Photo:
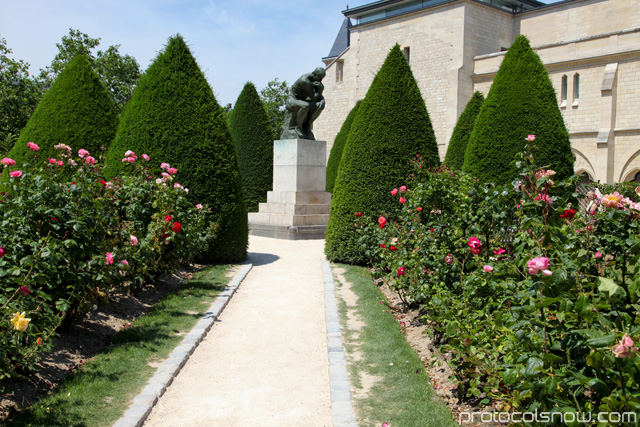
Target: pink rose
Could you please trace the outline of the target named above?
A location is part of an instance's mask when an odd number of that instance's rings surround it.
[[[603,196],[601,201],[602,205],[603,205],[610,208],[622,208],[622,204],[623,196],[616,191],[614,193]]]
[[[451,254],[448,254],[445,258],[445,262],[450,265],[451,263],[452,265],[453,259],[452,257]]]
[[[203,209],[203,205],[201,204],[196,204],[195,207],[199,210]]]
[[[92,156],[87,156],[85,159],[85,163],[91,165],[95,165],[96,161]]]
[[[527,141],[532,142],[536,139],[535,135],[531,134],[526,138],[525,138]]]
[[[125,265],[129,266],[129,265],[128,261],[124,260],[122,260],[121,263]]]
[[[391,191],[391,195],[394,196],[398,193],[398,189],[395,188]]]
[[[106,252],[106,264],[108,265],[113,264],[114,260],[113,253]]]
[[[473,237],[468,240],[468,244],[473,254],[480,254],[482,250],[482,244],[478,238],[477,237]]]
[[[611,350],[616,358],[622,358],[633,357],[634,353],[638,352],[638,347],[634,346],[633,340],[625,333],[625,334],[619,343],[611,348]]]
[[[150,157],[146,154],[143,154],[142,157],[145,161],[150,161]]]
[[[134,163],[136,160],[137,159],[131,156],[129,157],[127,157],[126,160],[130,163]]]
[[[55,163],[60,167],[64,166],[64,161],[60,160]]]
[[[484,272],[489,273],[493,271],[493,267],[492,267],[488,265],[485,265],[483,266]]]
[[[379,216],[378,222],[380,226],[380,228],[383,228],[386,224],[387,223],[386,218],[385,219],[382,215],[380,218]]]
[[[78,151],[78,155],[80,158],[84,158],[90,154],[86,149],[81,149]]]
[[[499,249],[494,250],[494,255],[498,256],[506,253],[507,251],[501,247],[497,248]]]
[[[406,201],[407,200],[403,197],[400,197],[399,202],[404,204]]]
[[[406,191],[407,187],[403,185],[404,186],[399,187],[399,191],[402,192]]]
[[[6,157],[1,160],[0,161],[4,166],[4,167],[11,166],[15,165],[15,161],[13,159]]]
[[[534,275],[537,274],[544,269],[543,274],[548,275],[547,272],[552,273],[548,269],[550,261],[548,257],[535,257],[527,262],[529,275],[530,274]]]
[[[30,150],[35,152],[39,150],[39,146],[36,144],[32,142],[28,142],[27,145]]]
[[[602,254],[600,251],[598,251],[594,254],[594,258],[598,259],[602,258],[603,255]]]
[[[22,172],[18,170],[16,171],[14,171],[10,172],[10,176],[13,177],[20,177],[22,174]]]
[[[177,173],[177,169],[175,168],[168,168],[167,171],[169,174],[174,175]]]
[[[127,150],[129,151],[125,152],[125,156],[128,157],[134,157],[132,158],[137,159],[137,156],[135,154],[132,150]]]
[[[132,235],[130,235],[130,241],[132,246],[134,246],[138,245],[139,242],[136,236]]]
[[[167,163],[163,163],[165,162],[161,163],[161,169],[166,169],[170,167],[171,166]]]
[[[52,164],[56,164],[57,160],[55,158],[51,158],[47,160],[50,162],[48,163]]]

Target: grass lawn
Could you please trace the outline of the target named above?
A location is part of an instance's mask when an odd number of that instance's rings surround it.
[[[384,423],[388,423],[390,427],[437,427],[458,426],[448,408],[438,397],[432,387],[421,359],[407,342],[400,326],[392,314],[386,311],[388,307],[384,296],[373,281],[365,268],[341,264],[336,265],[346,270],[345,277],[351,284],[351,289],[358,297],[357,308],[349,308],[343,300],[339,298],[339,307],[345,348],[349,354],[360,353],[360,360],[349,359],[350,376],[353,388],[362,389],[362,376],[372,376],[378,379],[369,391],[367,396],[360,399],[353,399],[360,426],[380,426]],[[348,310],[353,310],[358,318],[364,325],[359,331],[346,329]],[[343,286],[336,280],[336,286]]]
[[[229,265],[216,265],[199,272],[176,291],[158,303],[145,315],[137,319],[132,326],[118,333],[111,347],[93,358],[65,380],[53,393],[6,422],[6,426],[110,426],[121,417],[155,371],[152,365],[165,359],[183,338],[182,334],[189,331],[205,313],[211,304],[232,278],[224,277]]]

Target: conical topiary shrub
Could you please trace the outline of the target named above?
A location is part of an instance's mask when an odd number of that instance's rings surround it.
[[[219,226],[218,236],[204,260],[227,262],[245,260],[247,251],[248,237],[248,220],[243,198],[242,184],[235,152],[228,128],[212,90],[182,37],[178,35],[170,38],[164,50],[159,53],[139,82],[123,112],[116,137],[107,154],[105,172],[109,178],[131,171],[121,161],[127,150],[133,150],[137,155],[148,154],[156,171],[160,173],[160,162],[167,162],[178,171],[177,181],[190,190],[189,195],[195,203],[208,204],[213,212],[213,219]]]
[[[102,146],[109,147],[115,135],[118,125],[118,112],[115,104],[97,75],[92,69],[88,59],[83,55],[76,55],[58,76],[51,87],[45,94],[9,154],[19,165],[31,154],[27,146],[27,142],[34,142],[39,146],[38,157],[44,159],[55,158],[61,153],[53,147],[60,143],[70,145],[74,150],[85,149],[93,156],[97,158]]]
[[[468,143],[463,170],[486,182],[509,183],[518,176],[514,161],[517,154],[523,151],[526,137],[531,134],[536,134],[535,148],[533,152],[537,165],[548,166],[557,172],[557,178],[562,179],[573,174],[574,157],[571,151],[569,136],[559,109],[555,91],[546,71],[538,55],[531,49],[529,41],[525,36],[519,34],[507,52],[476,120],[475,126]]]
[[[444,163],[453,169],[461,170],[464,163],[465,154],[469,139],[474,127],[475,121],[478,115],[484,100],[484,95],[477,90],[467,104],[458,121],[453,131],[445,156]]]
[[[347,116],[339,132],[336,136],[327,162],[326,175],[326,192],[333,192],[335,181],[337,176],[340,163],[351,126],[356,115],[358,109],[362,102],[361,100],[356,103]]]
[[[267,192],[273,189],[273,150],[275,135],[263,104],[253,84],[248,81],[243,88],[229,117],[229,128],[238,158],[238,163],[244,189],[244,197],[247,210],[251,212],[257,212],[259,202],[266,202]]]
[[[426,167],[438,166],[439,162],[436,140],[425,104],[411,70],[397,44],[391,50],[372,83],[355,116],[344,151],[333,193],[330,219],[326,231],[325,252],[329,260],[350,263],[367,263],[366,256],[358,244],[358,235],[354,230],[355,212],[376,216],[382,214],[393,216],[399,211],[400,202],[389,193],[392,189],[406,183],[406,179],[413,169],[411,162],[418,153],[423,159]]]

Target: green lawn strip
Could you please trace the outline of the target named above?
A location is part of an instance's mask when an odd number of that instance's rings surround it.
[[[65,380],[52,394],[42,399],[7,422],[6,426],[110,426],[121,417],[155,371],[149,363],[161,361],[166,358],[205,313],[217,296],[232,278],[224,277],[229,265],[216,265],[199,272],[177,290],[158,303],[145,315],[137,319],[132,326],[118,333],[114,339],[111,347],[93,358]]]
[[[346,270],[345,277],[352,285],[352,290],[358,297],[357,315],[365,325],[356,338],[353,331],[349,331],[343,327],[344,343],[348,352],[357,351],[362,355],[361,360],[351,362],[349,367],[352,386],[362,388],[359,376],[361,372],[381,378],[369,392],[368,397],[354,401],[359,417],[359,423],[363,426],[379,426],[383,423],[389,423],[390,427],[431,426],[437,427],[456,426],[451,413],[446,405],[438,397],[430,384],[428,375],[420,358],[407,342],[400,326],[390,311],[384,296],[372,280],[367,270],[362,267],[339,264],[336,265]],[[346,325],[346,304],[340,299],[339,308],[342,325]]]

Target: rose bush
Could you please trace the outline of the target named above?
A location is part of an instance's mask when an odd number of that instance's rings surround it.
[[[580,204],[581,196],[575,192],[577,177],[555,183],[553,171],[537,167],[528,150],[516,162],[522,174],[511,186],[483,185],[467,175],[443,167],[426,171],[419,162],[402,195],[402,211],[398,217],[368,218],[367,213],[355,219],[361,238],[375,264],[376,275],[388,283],[406,303],[421,307],[423,319],[432,326],[431,333],[444,352],[451,354],[450,363],[456,368],[459,389],[468,396],[499,401],[504,410],[580,412],[636,412],[640,410],[640,361],[636,344],[640,336],[640,190],[628,185],[600,186]],[[526,138],[530,143],[536,139],[530,135]]]
[[[6,177],[0,185],[0,224],[3,232],[0,239],[0,378],[10,375],[17,370],[28,369],[37,361],[39,352],[50,347],[52,337],[58,327],[67,327],[83,317],[98,301],[107,299],[110,293],[135,290],[182,263],[186,263],[205,250],[216,229],[207,219],[208,209],[191,205],[185,197],[187,190],[173,185],[176,171],[168,177],[155,179],[145,164],[149,156],[139,159],[133,152],[126,152],[125,159],[137,172],[123,179],[104,180],[100,163],[87,150],[81,149],[74,156],[71,148],[63,144],[56,146],[59,153],[55,159],[38,159],[38,145],[30,142],[31,157],[22,165],[3,159]],[[173,216],[170,224],[163,220],[166,215]]]

